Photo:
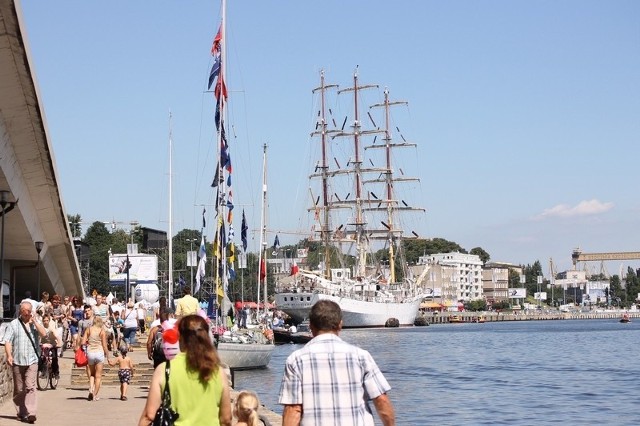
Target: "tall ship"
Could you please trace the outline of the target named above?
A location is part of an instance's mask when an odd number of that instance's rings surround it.
[[[339,304],[343,312],[343,327],[349,328],[378,327],[388,325],[413,325],[422,299],[421,282],[425,275],[413,276],[404,257],[402,241],[408,238],[418,238],[418,233],[405,231],[400,222],[401,214],[424,214],[424,210],[398,197],[397,190],[401,185],[420,180],[405,175],[391,163],[397,151],[417,146],[403,139],[396,141],[392,137],[390,108],[407,102],[390,100],[389,91],[385,89],[383,102],[370,106],[366,114],[367,129],[363,124],[360,103],[361,92],[379,86],[359,84],[357,69],[353,77],[353,85],[342,90],[336,85],[325,83],[324,71],[320,75],[320,86],[312,91],[319,97],[316,126],[311,134],[313,143],[318,142],[319,159],[310,177],[310,190],[313,239],[320,243],[321,257],[316,270],[294,267],[293,278],[276,286],[275,305],[298,322],[307,318],[313,304],[320,300],[332,300]],[[327,95],[330,90],[349,97],[353,117],[350,127],[346,128],[348,117],[337,122],[327,104]],[[378,128],[371,112],[382,111],[383,125]]]

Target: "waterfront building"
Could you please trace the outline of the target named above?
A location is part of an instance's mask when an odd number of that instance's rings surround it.
[[[495,303],[504,301],[509,299],[508,291],[509,283],[509,269],[505,267],[495,266],[486,266],[482,270],[482,286],[485,298],[488,303]]]
[[[464,302],[483,298],[482,263],[480,256],[455,252],[441,253],[419,257],[418,265],[429,265],[433,271],[433,287],[437,287],[438,281],[442,290],[442,297],[444,302],[453,301]]]

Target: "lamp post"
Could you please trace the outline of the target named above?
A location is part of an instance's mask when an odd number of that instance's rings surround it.
[[[37,297],[40,297],[41,285],[41,276],[40,271],[41,259],[40,255],[44,245],[44,242],[40,241],[36,241],[35,244],[35,248],[37,252],[38,256],[38,263],[37,272],[38,276],[37,285]]]

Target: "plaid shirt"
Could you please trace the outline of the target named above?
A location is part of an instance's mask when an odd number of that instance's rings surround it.
[[[22,366],[26,366],[38,363],[38,356],[28,336],[20,323],[20,318],[16,318],[9,323],[3,340],[12,344],[12,353],[14,360],[14,364]],[[39,344],[39,335],[33,324],[25,325],[26,330],[30,332],[36,346],[37,348]]]
[[[391,388],[369,352],[347,343],[334,334],[326,333],[315,337],[303,348],[292,353],[287,359],[279,397],[279,404],[286,405],[301,404],[303,411],[301,425],[335,425],[374,426],[374,420],[368,401],[388,392]]]

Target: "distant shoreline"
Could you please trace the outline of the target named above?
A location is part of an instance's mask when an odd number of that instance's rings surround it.
[[[481,318],[486,322],[511,321],[556,320],[618,320],[626,313],[631,320],[640,318],[640,311],[634,311],[629,312],[621,311],[617,311],[597,312],[593,311],[585,312],[549,312],[529,311],[520,313],[510,312],[506,313],[502,312],[429,312],[419,313],[417,318],[423,316],[430,325],[451,323],[451,317],[457,317],[459,323],[475,323]]]

